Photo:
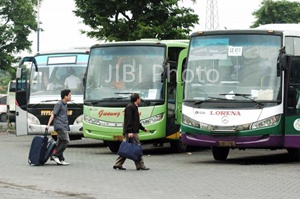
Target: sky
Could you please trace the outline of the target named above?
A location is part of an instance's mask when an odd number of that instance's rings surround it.
[[[40,28],[44,30],[40,32],[39,41],[39,52],[78,47],[90,47],[90,46],[100,42],[95,39],[88,38],[80,33],[80,29],[88,30],[88,26],[85,26],[80,18],[76,17],[72,11],[75,9],[75,5],[74,0],[43,0],[40,7],[39,14],[40,24],[41,22]],[[255,20],[251,13],[259,8],[262,0],[218,0],[218,8],[219,26],[222,30],[225,26],[227,29],[244,28],[248,28]],[[196,14],[198,14],[200,19],[199,23],[191,32],[205,29],[206,1],[208,0],[197,0],[197,4],[193,4],[190,0],[182,0],[179,5],[193,8]],[[29,39],[33,41],[32,50],[33,55],[37,52],[37,33],[31,34]]]

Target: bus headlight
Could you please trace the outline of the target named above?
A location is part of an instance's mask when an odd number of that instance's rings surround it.
[[[211,131],[213,127],[211,127],[213,126],[205,123],[203,123],[199,122],[185,115],[182,115],[182,123],[183,123],[190,126],[199,128],[203,130],[206,130]]]
[[[197,121],[185,115],[182,115],[182,122],[187,125],[195,127],[200,128],[200,123]]]
[[[146,125],[154,123],[159,121],[162,120],[163,116],[163,113],[156,115],[142,120],[140,121],[142,125]]]
[[[77,117],[74,122],[74,125],[82,125],[83,121],[83,115],[81,115]]]
[[[40,122],[38,118],[32,114],[30,113],[28,113],[28,119],[27,117],[28,123],[29,124],[40,125]]]
[[[91,117],[87,115],[84,116],[84,121],[88,123],[89,123],[100,126],[111,127],[122,127],[123,125],[123,123],[111,122],[104,121],[97,119]]]
[[[280,117],[280,115],[277,115],[270,117],[259,121],[254,123],[251,125],[251,129],[255,129],[259,128],[272,126],[278,124]]]

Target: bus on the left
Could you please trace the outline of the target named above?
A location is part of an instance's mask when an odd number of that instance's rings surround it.
[[[46,53],[40,53],[34,56],[27,57],[23,57],[19,64],[16,75],[16,135],[39,135],[44,133],[46,126],[55,104],[61,99],[60,95],[60,91],[65,88],[70,88],[72,95],[72,100],[68,104],[68,110],[70,130],[70,139],[80,139],[83,135],[82,127],[83,111],[83,80],[85,73],[89,55],[89,52],[83,49]],[[52,125],[51,125],[48,132],[54,134],[56,134]],[[68,77],[73,81],[67,82]]]

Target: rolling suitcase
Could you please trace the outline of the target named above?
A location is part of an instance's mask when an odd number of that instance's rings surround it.
[[[28,162],[31,166],[31,164],[36,165],[43,165],[45,162],[45,158],[48,142],[48,137],[44,135],[45,136],[35,136],[32,141],[31,143],[28,160]]]
[[[56,147],[56,143],[53,139],[49,140],[47,136],[48,132],[49,131],[45,130],[45,134],[42,136],[35,136],[32,141],[29,153],[28,162],[31,166],[31,164],[38,166],[39,165],[43,165],[46,163]]]

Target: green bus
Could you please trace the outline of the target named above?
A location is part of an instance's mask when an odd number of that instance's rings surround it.
[[[293,159],[300,159],[300,44],[300,24],[269,24],[255,29],[206,31],[193,33],[191,37],[187,61],[182,112],[182,121],[181,130],[183,144],[212,148],[212,153],[215,160],[226,160],[231,149],[263,148],[268,149],[287,149]]]
[[[130,101],[130,95],[133,93],[139,93],[142,101],[139,107],[141,122],[150,132],[140,132],[140,139],[142,143],[169,142],[172,148],[176,151],[180,152],[186,150],[186,146],[182,144],[180,137],[180,129],[182,98],[182,91],[183,87],[181,75],[183,66],[187,55],[188,40],[167,40],[145,39],[144,40],[134,41],[113,42],[93,45],[90,50],[90,55],[86,73],[84,97],[84,110],[83,131],[84,137],[102,140],[106,143],[112,152],[117,152],[120,144],[123,139],[122,131],[123,121],[123,112],[125,107]]]

